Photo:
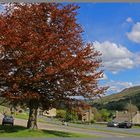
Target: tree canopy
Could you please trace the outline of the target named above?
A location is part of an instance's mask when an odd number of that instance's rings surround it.
[[[36,117],[32,115],[37,113],[37,108],[40,107],[46,109],[53,106],[57,107],[60,101],[69,102],[71,98],[77,97],[90,98],[103,93],[106,88],[98,86],[98,80],[103,76],[103,72],[98,69],[101,65],[101,60],[99,59],[100,53],[96,51],[90,43],[85,44],[82,38],[83,31],[81,27],[77,22],[77,18],[76,18],[78,6],[73,4],[65,5],[53,3],[35,3],[29,4],[21,3],[12,3],[7,6],[5,10],[0,16],[0,80],[1,96],[9,100],[14,103],[23,103],[27,105],[30,109],[29,121],[33,116],[35,120]],[[28,124],[29,128],[31,125]]]

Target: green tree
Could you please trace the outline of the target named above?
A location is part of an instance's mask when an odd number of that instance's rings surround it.
[[[103,109],[100,111],[103,121],[108,121],[109,119],[110,113],[107,111],[109,110]]]

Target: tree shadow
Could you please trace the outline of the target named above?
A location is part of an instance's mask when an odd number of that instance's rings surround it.
[[[73,137],[72,133],[70,132],[65,132],[52,130],[41,130],[45,133],[44,134],[48,135],[46,134],[51,134],[57,137]],[[74,137],[79,137],[75,135]]]
[[[26,127],[15,125],[14,126],[8,125],[3,125],[5,126],[0,125],[0,133],[9,133],[21,131],[27,129]]]
[[[7,133],[14,133],[19,131],[30,130],[28,131],[29,133],[32,132],[36,133],[37,132],[38,133],[39,132],[43,134],[43,135],[41,136],[46,137],[50,135],[52,135],[54,137],[68,137],[66,138],[75,137],[80,137],[77,135],[72,135],[75,133],[67,132],[60,131],[50,130],[39,129],[37,130],[27,129],[26,127],[17,125],[12,126],[8,125],[3,125],[5,126],[0,125],[0,134]]]

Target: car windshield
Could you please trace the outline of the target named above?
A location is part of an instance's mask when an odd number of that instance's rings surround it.
[[[4,118],[8,119],[12,119],[14,117],[10,116],[5,116]]]

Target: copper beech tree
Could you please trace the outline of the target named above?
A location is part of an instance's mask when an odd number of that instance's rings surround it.
[[[60,101],[67,103],[69,102],[71,98],[77,97],[90,98],[102,94],[105,88],[98,86],[98,81],[104,72],[98,70],[102,61],[98,59],[100,55],[99,52],[95,51],[91,44],[84,44],[82,37],[82,33],[83,31],[76,18],[78,6],[73,4],[65,5],[52,3],[16,4],[18,3],[8,5],[4,11],[0,16],[0,84],[1,92],[0,96],[10,101],[11,103],[24,104],[30,109],[27,127],[30,128],[37,128],[37,108],[47,109],[54,106],[57,107]]]

